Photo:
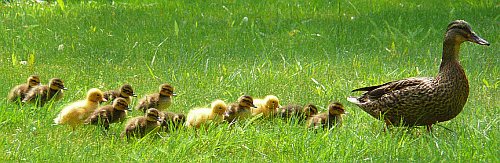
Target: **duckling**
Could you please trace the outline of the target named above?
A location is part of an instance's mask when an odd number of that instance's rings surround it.
[[[73,128],[73,132],[77,126],[81,124],[86,120],[87,120],[91,113],[92,113],[98,108],[99,104],[98,102],[101,101],[106,102],[106,99],[103,98],[103,94],[100,90],[96,88],[93,88],[88,91],[86,99],[77,101],[69,105],[62,109],[62,110],[54,120],[55,124],[65,124],[69,125]]]
[[[296,118],[297,119],[299,123],[303,121],[308,119],[314,115],[318,114],[318,110],[316,106],[312,104],[309,104],[303,107],[298,105],[291,105],[280,108],[279,114],[280,114],[282,119],[288,121],[292,119],[292,118]]]
[[[236,104],[231,104],[227,105],[227,107],[226,111],[228,116],[224,116],[224,120],[226,120],[228,122],[232,122],[236,120],[243,120],[249,118],[251,115],[251,111],[252,113],[251,107],[256,108],[256,107],[253,102],[253,98],[251,96],[247,95],[243,95],[238,99],[238,103]]]
[[[217,100],[213,102],[212,101],[211,108],[196,108],[189,111],[185,125],[187,127],[196,129],[202,127],[208,128],[212,123],[214,124],[221,123],[223,120],[223,116],[227,116],[226,107],[227,109],[227,107],[224,101],[220,100]]]
[[[121,134],[121,136],[127,136],[127,138],[133,137],[137,137],[141,138],[145,136],[150,133],[154,133],[158,132],[160,125],[162,121],[159,116],[159,112],[156,108],[151,108],[146,110],[145,116],[141,116],[130,119],[126,124],[124,130]]]
[[[111,90],[103,93],[105,99],[112,102],[113,101],[118,97],[120,97],[124,98],[127,102],[129,105],[131,102],[131,96],[133,97],[137,97],[137,96],[134,92],[131,86],[127,84],[124,84],[120,89],[119,91],[115,90]]]
[[[40,77],[36,75],[32,75],[28,77],[27,82],[28,83],[18,85],[13,88],[10,92],[8,97],[8,101],[6,102],[13,102],[17,104],[19,104],[25,97],[29,90],[36,86],[39,86],[40,84]]]
[[[49,85],[46,85],[36,86],[29,90],[29,91],[26,95],[26,96],[22,101],[22,103],[36,103],[36,105],[41,107],[43,106],[52,99],[56,101],[60,100],[63,96],[63,90],[68,90],[64,85],[62,80],[58,78],[53,78],[49,83]]]
[[[254,99],[254,103],[257,107],[252,109],[252,117],[262,113],[263,115],[263,117],[270,117],[276,115],[277,111],[277,109],[281,107],[279,104],[279,101],[277,97],[273,95],[269,95],[262,99]]]
[[[178,96],[172,91],[174,90],[172,86],[168,84],[161,84],[159,88],[159,93],[155,93],[147,96],[141,99],[140,99],[139,103],[136,107],[137,110],[141,110],[144,112],[149,108],[155,108],[161,111],[167,108],[171,105],[171,97],[169,96]]]
[[[336,126],[337,127],[342,127],[343,125],[343,119],[341,115],[342,114],[349,114],[348,112],[344,110],[344,106],[341,103],[337,102],[332,102],[328,107],[328,113],[318,114],[311,117],[308,121],[308,127],[313,127],[317,130],[321,125],[323,128],[327,128],[329,129]]]
[[[122,122],[126,119],[127,115],[127,111],[131,111],[133,110],[128,107],[129,104],[126,99],[121,97],[117,97],[113,102],[113,105],[107,105],[99,108],[92,113],[87,121],[84,122],[85,125],[98,125],[105,128],[107,130],[109,130],[109,124],[111,123],[115,123]]]
[[[159,116],[162,121],[161,126],[161,130],[167,132],[169,132],[178,129],[184,124],[186,120],[186,116],[183,114],[180,113],[178,114],[172,112],[162,111],[159,114]]]
[[[348,101],[357,105],[363,110],[375,118],[385,121],[386,126],[392,125],[399,126],[427,126],[428,131],[432,131],[432,125],[441,122],[447,121],[456,117],[463,109],[467,101],[469,94],[469,84],[464,69],[460,63],[459,54],[461,44],[468,41],[481,45],[491,45],[487,41],[477,36],[468,23],[462,20],[457,20],[450,23],[447,28],[444,38],[441,64],[439,71],[435,77],[414,77],[390,82],[380,85],[355,89],[351,92],[361,91],[365,91],[361,97],[347,97]]]

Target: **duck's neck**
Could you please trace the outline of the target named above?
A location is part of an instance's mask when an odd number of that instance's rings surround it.
[[[460,45],[462,43],[458,43],[453,39],[448,39],[444,41],[442,59],[439,72],[437,76],[438,77],[451,77],[457,79],[466,79],[464,70],[459,61],[459,57]]]

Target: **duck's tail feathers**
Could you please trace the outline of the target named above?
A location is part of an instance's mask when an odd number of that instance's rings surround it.
[[[353,96],[349,97],[348,96],[347,101],[348,101],[355,104],[359,105],[364,104],[358,100],[358,97],[351,97]]]

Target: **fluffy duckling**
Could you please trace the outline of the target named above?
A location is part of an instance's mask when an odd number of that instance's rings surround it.
[[[208,128],[213,122],[214,124],[221,123],[223,120],[223,116],[227,116],[226,107],[227,109],[227,107],[224,101],[220,100],[217,100],[213,102],[212,101],[211,108],[196,108],[189,111],[185,125],[186,127],[198,129],[197,128],[203,127]]]
[[[299,121],[297,122],[301,122],[308,119],[314,115],[318,114],[318,110],[316,106],[312,104],[309,104],[303,107],[298,105],[291,105],[280,108],[280,109],[279,113],[282,119],[288,121],[292,119],[293,118],[295,118]]]
[[[98,108],[99,104],[98,102],[101,101],[106,102],[106,99],[103,98],[103,94],[100,90],[96,88],[93,88],[89,90],[87,94],[87,98],[84,100],[77,101],[65,107],[53,121],[57,124],[65,124],[70,125],[73,129],[74,132],[75,128],[89,118],[90,114],[92,113]]]
[[[145,136],[150,133],[154,133],[158,132],[160,125],[161,121],[162,121],[159,116],[159,112],[158,110],[154,108],[149,108],[151,109],[146,110],[145,116],[141,116],[130,119],[126,124],[124,130],[121,134],[121,136],[127,136],[127,138],[133,137],[137,137],[141,138]]]
[[[19,104],[25,97],[29,90],[36,86],[39,86],[40,84],[40,77],[36,75],[32,75],[28,77],[27,82],[28,83],[18,85],[13,88],[10,92],[8,97],[8,101],[6,102],[13,102],[17,104]]]
[[[257,116],[257,115],[262,113],[263,115],[263,117],[268,117],[273,116],[277,113],[277,109],[281,107],[279,104],[279,101],[277,97],[273,95],[269,95],[262,99],[254,99],[254,103],[256,107],[252,109],[252,116]]]
[[[167,132],[173,131],[180,128],[186,121],[186,117],[185,115],[180,113],[178,114],[172,112],[162,111],[161,111],[159,116],[162,121],[161,124],[161,130]]]
[[[251,115],[251,107],[256,108],[256,107],[253,102],[253,98],[251,96],[247,95],[242,95],[244,96],[239,97],[238,102],[237,104],[231,104],[227,105],[227,110],[226,108],[227,116],[224,116],[224,120],[226,120],[228,122],[232,122],[235,120],[241,120],[249,118]]]
[[[159,93],[155,93],[147,96],[141,99],[136,107],[137,110],[142,110],[144,113],[147,109],[151,108],[155,108],[159,110],[163,110],[167,108],[171,105],[171,97],[169,96],[177,96],[177,94],[175,94],[173,90],[174,90],[172,86],[168,84],[161,84],[159,88]]]
[[[109,124],[111,123],[115,123],[122,122],[126,119],[127,115],[127,111],[132,111],[128,106],[129,104],[126,99],[122,98],[123,97],[118,97],[113,101],[113,105],[107,105],[99,108],[92,113],[87,121],[84,122],[85,125],[98,125],[105,128],[107,131],[109,128]]]
[[[22,103],[36,103],[38,107],[39,106],[43,106],[52,99],[55,101],[57,101],[61,99],[63,95],[63,90],[68,90],[64,85],[62,80],[58,78],[53,78],[49,83],[49,85],[46,85],[36,86],[29,90],[29,91],[26,95],[26,96],[22,101]]]
[[[324,128],[328,127],[328,129],[329,129],[335,126],[338,127],[342,127],[343,125],[343,119],[341,115],[342,114],[349,114],[348,112],[344,110],[344,108],[342,104],[338,102],[332,102],[328,107],[328,113],[325,113],[312,116],[308,121],[308,127],[313,127],[317,129],[321,126]]]
[[[134,92],[131,86],[127,84],[124,84],[120,89],[119,91],[115,90],[111,90],[103,93],[105,99],[109,101],[115,101],[113,100],[119,97],[124,98],[127,102],[129,105],[131,102],[131,96],[133,97],[137,97],[137,96]]]

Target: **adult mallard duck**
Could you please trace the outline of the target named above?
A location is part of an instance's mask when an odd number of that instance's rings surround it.
[[[436,123],[450,120],[457,116],[463,109],[469,94],[469,86],[467,78],[463,69],[459,61],[459,52],[461,43],[468,41],[483,45],[490,45],[488,42],[476,35],[468,23],[462,20],[456,20],[449,24],[444,37],[442,59],[439,72],[435,77],[414,77],[390,82],[380,85],[361,88],[353,90],[352,92],[361,91],[367,91],[360,97],[348,97],[347,100],[357,105],[366,112],[376,118],[385,120],[387,126],[392,124],[398,126],[427,126],[429,131],[432,131],[432,125]]]

